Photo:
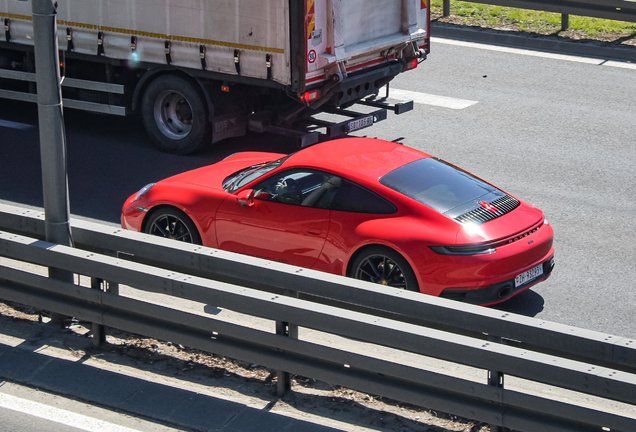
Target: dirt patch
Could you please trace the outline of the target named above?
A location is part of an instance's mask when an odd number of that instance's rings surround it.
[[[113,329],[107,329],[107,344],[102,347],[93,347],[89,324],[73,322],[66,330],[54,330],[72,333],[79,344],[64,342],[62,348],[76,358],[113,362],[156,374],[205,385],[213,380],[215,386],[230,389],[239,389],[244,396],[269,401],[268,409],[294,417],[307,415],[324,418],[343,426],[344,430],[372,430],[414,432],[489,432],[488,424],[473,421],[337,386],[300,376],[292,376],[292,391],[282,398],[276,396],[276,373],[261,366],[207,353],[180,345]],[[36,308],[10,302],[0,303],[0,327],[8,334],[24,334],[18,327],[35,325],[51,328],[51,324],[41,323],[48,320]]]

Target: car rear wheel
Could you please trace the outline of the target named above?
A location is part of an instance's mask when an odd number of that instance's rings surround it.
[[[178,209],[166,207],[158,210],[152,214],[145,228],[145,232],[152,235],[156,235],[162,237],[195,244],[202,244],[200,236],[196,227],[190,218],[184,213]]]
[[[349,276],[357,279],[411,291],[419,291],[417,280],[413,271],[407,261],[398,253],[394,250],[383,246],[373,246],[362,251],[355,259],[350,269]]]

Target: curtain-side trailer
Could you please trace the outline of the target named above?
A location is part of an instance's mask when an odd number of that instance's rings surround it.
[[[412,103],[389,105],[377,94],[396,75],[415,67],[428,54],[430,14],[428,0],[57,0],[57,22],[64,107],[117,115],[140,114],[147,132],[157,146],[168,153],[188,154],[203,146],[230,137],[244,135],[247,130],[283,133],[297,138],[300,145],[310,145],[318,140],[317,132],[308,132],[307,125],[321,126],[328,137],[340,136],[365,127],[385,118],[387,108],[399,114],[412,108]],[[0,0],[0,17],[5,28],[0,34],[0,98],[36,102],[31,3],[27,0]],[[310,118],[321,111],[345,116],[348,120],[334,123]],[[358,103],[378,107],[373,113],[361,114],[349,108]]]

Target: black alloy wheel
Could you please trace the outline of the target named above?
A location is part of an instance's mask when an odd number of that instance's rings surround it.
[[[149,234],[194,244],[201,244],[201,238],[194,224],[187,215],[179,210],[170,208],[165,208],[158,211],[152,215],[144,231]]]
[[[351,268],[350,277],[361,280],[401,289],[413,291],[419,291],[417,280],[408,262],[399,254],[395,251],[387,247],[375,246],[363,251],[355,260]]]

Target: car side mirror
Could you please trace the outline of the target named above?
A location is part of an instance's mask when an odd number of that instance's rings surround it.
[[[247,189],[238,193],[237,198],[237,200],[241,206],[246,207],[250,207],[254,205],[254,190],[252,189]]]

